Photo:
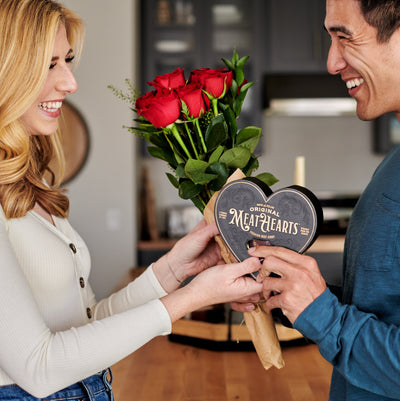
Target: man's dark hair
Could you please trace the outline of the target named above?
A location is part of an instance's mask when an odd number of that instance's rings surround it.
[[[377,40],[382,43],[389,41],[392,35],[400,26],[400,0],[358,0],[360,5],[361,10],[368,24],[369,24],[377,29]]]

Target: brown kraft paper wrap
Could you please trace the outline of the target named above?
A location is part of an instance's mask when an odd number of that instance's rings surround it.
[[[244,313],[244,318],[255,348],[261,362],[264,368],[269,369],[272,365],[279,369],[285,365],[283,358],[279,341],[276,331],[274,322],[271,313],[264,308],[264,304],[258,303],[254,311]],[[227,264],[232,263],[237,263],[237,261],[226,246],[220,235],[214,237],[220,247],[222,257]],[[214,206],[218,192],[216,192],[205,207],[204,214],[205,219],[209,224],[214,221]],[[228,178],[227,183],[236,180],[246,178],[242,171],[238,169]]]

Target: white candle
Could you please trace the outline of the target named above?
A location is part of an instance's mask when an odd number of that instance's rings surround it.
[[[297,156],[295,160],[294,180],[294,184],[297,185],[305,187],[305,157],[303,156]]]

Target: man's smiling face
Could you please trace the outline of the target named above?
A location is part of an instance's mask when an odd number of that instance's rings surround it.
[[[357,0],[327,0],[326,7],[325,27],[331,37],[332,42],[328,57],[327,66],[330,74],[340,74],[349,89],[349,93],[357,102],[357,116],[363,120],[370,120],[388,112],[394,111],[400,116],[400,29],[394,32],[388,42],[380,43],[377,39],[377,30],[366,22]]]

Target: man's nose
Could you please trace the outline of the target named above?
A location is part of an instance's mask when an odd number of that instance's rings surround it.
[[[327,61],[327,69],[330,74],[334,75],[339,74],[345,67],[346,69],[347,63],[346,61],[343,57],[342,49],[340,45],[341,44],[336,44],[332,41],[329,51]]]

